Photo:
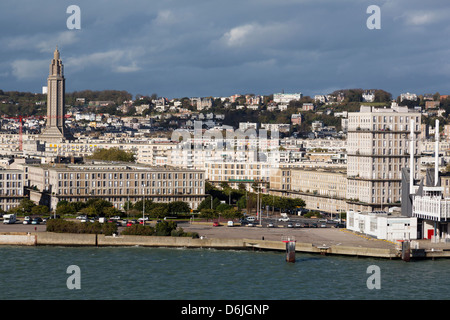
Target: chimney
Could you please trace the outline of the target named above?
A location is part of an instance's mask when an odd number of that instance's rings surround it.
[[[439,166],[439,120],[436,119],[435,138],[435,186],[438,186],[438,182]]]
[[[414,149],[415,145],[414,126],[414,121],[415,120],[411,119],[410,124],[410,185],[409,183],[410,189],[410,195],[414,194],[414,175],[415,177],[414,170],[415,172],[414,167],[415,167],[414,162]]]

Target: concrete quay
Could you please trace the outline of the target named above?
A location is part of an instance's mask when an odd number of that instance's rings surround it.
[[[201,238],[195,239],[184,237],[130,236],[123,235],[111,236],[88,234],[68,234],[45,232],[45,225],[40,225],[35,230],[34,226],[20,225],[0,226],[0,245],[47,246],[131,246],[164,247],[205,248],[247,250],[265,250],[286,251],[286,245],[282,240],[288,238],[295,239],[295,252],[329,255],[394,259],[402,259],[401,244],[372,238],[342,229],[330,228],[286,228],[280,227],[274,228],[252,227],[230,227],[224,226],[214,227],[210,224],[197,224],[181,223],[180,225],[185,231],[198,232]],[[417,240],[411,248],[410,259],[423,259],[450,258],[450,244],[434,244],[427,240]]]
[[[90,234],[73,234],[42,232],[33,232],[31,233],[24,233],[0,234],[0,245],[46,246],[132,246],[155,247],[174,247],[197,248],[231,249],[240,250],[265,250],[286,251],[286,245],[284,242],[271,240],[236,238],[199,238],[195,239],[187,237],[133,236],[110,236]],[[397,250],[391,249],[337,246],[324,247],[322,246],[315,246],[310,243],[296,243],[296,252],[327,254],[334,254],[386,258],[398,258],[398,254]]]

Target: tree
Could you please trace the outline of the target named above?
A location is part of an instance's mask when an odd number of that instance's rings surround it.
[[[228,204],[224,203],[222,203],[217,206],[216,210],[222,213],[223,212],[227,210],[233,209],[232,208],[232,206]]]
[[[156,205],[152,200],[146,199],[144,203],[143,200],[138,200],[140,201],[135,202],[132,208],[142,213],[144,209],[144,213],[149,213],[154,206]],[[143,203],[146,206],[144,207],[143,208]]]
[[[246,189],[246,185],[245,184],[241,182],[241,183],[238,184],[238,190],[242,193],[244,193]]]
[[[111,217],[120,215],[120,211],[113,206],[109,207],[104,207],[102,211],[102,212],[105,217]]]
[[[240,209],[243,209],[247,207],[247,197],[244,195],[240,197],[237,203],[237,207]]]
[[[73,205],[70,204],[72,203],[65,203],[59,204],[58,202],[56,210],[56,214],[61,216],[68,215],[75,215],[77,211],[75,209]]]
[[[175,221],[163,221],[161,222],[156,224],[155,229],[155,235],[158,236],[170,236],[172,231],[177,229],[177,225]]]
[[[383,90],[379,89],[378,89],[374,91],[375,96],[374,101],[375,102],[382,102],[389,103],[392,99],[392,94]]]
[[[168,204],[168,210],[170,214],[182,213],[186,213],[190,212],[190,208],[189,204],[183,201],[173,201]]]
[[[148,211],[146,209],[145,212],[148,212],[149,215],[154,218],[163,218],[169,215],[169,213],[168,204],[164,203],[155,203],[150,207]]]
[[[91,199],[86,202],[86,208],[93,208],[88,210],[90,212],[95,216],[105,216],[105,211],[104,213],[105,208],[112,207],[114,207],[112,203],[103,199]]]
[[[44,205],[36,205],[38,206],[34,206],[31,210],[31,214],[34,215],[45,215],[49,213],[49,207]]]
[[[32,201],[29,199],[25,198],[21,200],[19,206],[23,211],[25,213],[31,213],[32,208],[36,206],[36,204]]]
[[[126,212],[132,209],[133,209],[133,203],[130,201],[126,201],[123,206],[123,208]]]
[[[228,196],[229,204],[231,204],[231,195],[233,190],[229,185],[227,182],[221,182],[220,184],[223,191],[226,196]]]
[[[208,196],[207,198],[202,201],[199,205],[197,209],[200,211],[203,209],[211,209],[211,200],[212,196]],[[220,200],[217,198],[213,198],[212,209],[215,209],[220,204]]]
[[[97,214],[97,213],[96,209],[92,206],[87,206],[89,207],[86,207],[80,210],[80,212],[84,214],[88,217],[96,216]]]
[[[217,212],[213,209],[202,209],[200,212],[200,213],[199,217],[203,219],[209,220],[210,219],[216,218],[218,216]]]
[[[305,207],[305,203],[303,199],[297,198],[282,197],[264,194],[263,196],[262,194],[262,206],[269,206],[278,208],[282,210],[293,210],[297,208],[298,207]]]
[[[135,160],[135,155],[131,152],[125,151],[118,148],[112,148],[108,149],[102,148],[103,149],[99,149],[95,150],[93,154],[89,157],[90,159],[99,160],[111,161],[130,162],[134,162]]]
[[[240,210],[236,210],[232,208],[225,210],[221,213],[221,216],[226,219],[235,219],[242,218],[243,216],[242,212]]]

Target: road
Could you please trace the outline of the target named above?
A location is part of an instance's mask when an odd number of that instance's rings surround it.
[[[205,224],[191,224],[187,222],[185,223],[179,223],[178,226],[182,228],[187,232],[196,232],[201,236],[209,238],[236,238],[259,239],[279,241],[286,237],[290,237],[301,243],[312,243],[313,245],[320,246],[324,245],[328,246],[335,245],[364,247],[379,248],[393,248],[396,246],[389,242],[369,238],[357,235],[346,230],[332,227],[322,228],[287,228],[286,224],[276,223],[274,228],[255,226],[251,227],[245,226],[238,226],[228,227],[225,222],[217,227],[212,226],[212,222]]]

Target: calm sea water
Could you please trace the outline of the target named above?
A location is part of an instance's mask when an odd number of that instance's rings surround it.
[[[137,299],[157,300],[281,300],[324,299],[328,300],[421,299],[448,299],[450,289],[450,260],[432,260],[408,262],[378,259],[326,256],[296,253],[296,263],[287,263],[284,252],[228,251],[205,249],[177,249],[134,247],[109,248],[83,247],[0,247],[0,300],[12,299],[115,300]],[[368,289],[367,280],[371,275],[367,268],[374,265],[380,268],[380,289]],[[66,272],[71,265],[79,266],[79,289],[68,290],[67,279],[73,275]]]

